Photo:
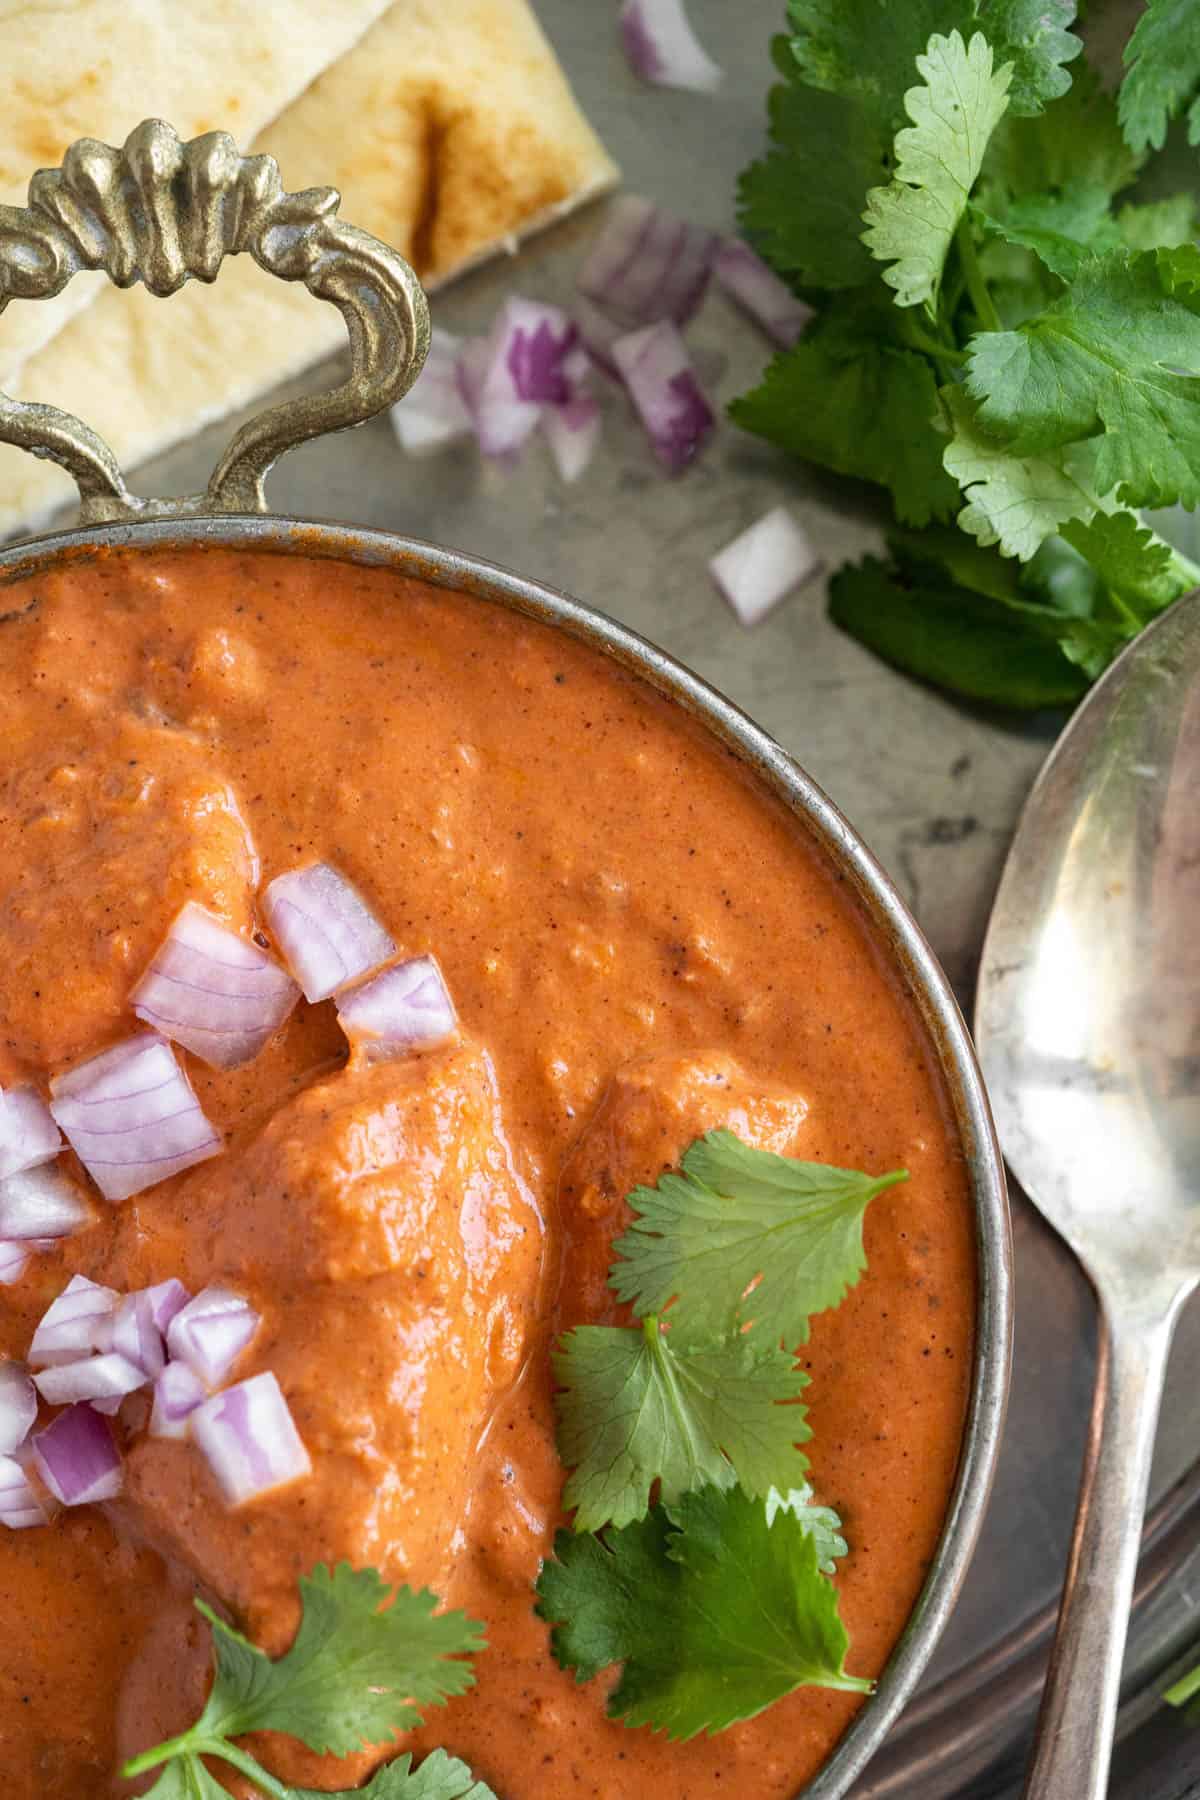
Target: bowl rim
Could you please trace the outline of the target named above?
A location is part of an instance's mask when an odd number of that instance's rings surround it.
[[[877,937],[903,980],[930,1037],[963,1149],[974,1216],[978,1297],[971,1389],[956,1479],[936,1550],[912,1613],[880,1677],[875,1694],[858,1712],[832,1754],[795,1800],[841,1800],[869,1762],[909,1698],[935,1648],[961,1589],[984,1517],[1001,1444],[1011,1367],[1013,1320],[1012,1242],[1004,1167],[973,1043],[951,987],[920,928],[881,865],[830,799],[781,746],[720,692],[639,633],[559,590],[476,556],[382,529],[280,514],[222,514],[133,520],[51,533],[0,549],[0,584],[7,585],[54,563],[109,549],[233,548],[378,566],[501,605],[586,643],[672,701],[701,724],[781,801],[849,881]]]

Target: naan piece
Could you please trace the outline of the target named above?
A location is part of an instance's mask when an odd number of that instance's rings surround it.
[[[277,157],[288,189],[330,184],[342,191],[342,217],[401,249],[428,287],[435,287],[614,185],[618,172],[583,115],[526,0],[398,0],[352,52],[328,70],[252,146]],[[265,274],[243,256],[226,264],[213,292],[195,283],[164,303],[138,289],[108,293],[25,367],[16,390],[22,397],[66,404],[99,430],[128,469],[274,387],[345,344],[345,328],[336,310]],[[74,491],[61,470],[0,447],[0,533],[33,528]]]
[[[251,7],[227,0],[81,0],[69,5],[60,0],[8,0],[0,5],[0,66],[5,70],[4,105],[0,115],[0,204],[25,205],[30,177],[38,169],[59,166],[70,143],[87,136],[118,145],[144,117],[169,119],[185,139],[222,126],[249,140],[309,85],[323,68],[341,57],[384,11],[388,0],[259,0]],[[7,386],[18,367],[99,294],[107,278],[81,274],[53,301],[14,302],[0,320],[0,385]]]

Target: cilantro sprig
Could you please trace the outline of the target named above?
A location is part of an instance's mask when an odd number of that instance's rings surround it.
[[[130,1759],[121,1772],[127,1778],[163,1767],[147,1800],[207,1800],[224,1792],[200,1759],[218,1757],[240,1771],[273,1800],[292,1800],[297,1791],[288,1789],[233,1740],[265,1729],[294,1736],[314,1751],[342,1756],[390,1741],[397,1732],[421,1723],[421,1709],[465,1692],[475,1680],[467,1657],[486,1646],[480,1626],[461,1612],[437,1612],[436,1596],[401,1586],[393,1593],[374,1569],[356,1570],[344,1563],[299,1579],[304,1613],[290,1651],[273,1661],[197,1599],[196,1606],[212,1627],[215,1676],[201,1717],[184,1733]],[[374,1800],[492,1800],[462,1764],[436,1750],[414,1773],[408,1756],[380,1771],[365,1791]]]
[[[561,1533],[537,1583],[538,1611],[552,1626],[552,1653],[583,1682],[614,1662],[623,1669],[609,1702],[609,1715],[685,1738],[751,1717],[800,1684],[868,1691],[871,1684],[846,1673],[847,1640],[830,1575],[846,1547],[837,1513],[815,1504],[802,1445],[811,1435],[799,1398],[809,1379],[795,1364],[794,1346],[807,1340],[810,1314],[838,1304],[865,1268],[861,1221],[870,1200],[906,1175],[871,1176],[764,1152],[719,1129],[692,1143],[675,1171],[627,1196],[634,1220],[615,1245],[609,1284],[640,1316],[631,1326],[580,1326],[566,1333],[554,1353],[559,1452],[570,1471],[563,1498],[574,1528]]]
[[[1190,142],[1200,142],[1200,24],[1192,0],[1150,0],[1125,48],[1126,77],[1117,97],[1105,92],[1083,58],[1074,0],[789,0],[789,32],[773,45],[780,81],[769,98],[770,151],[741,178],[738,207],[746,236],[817,311],[806,333],[731,410],[736,422],[799,456],[888,489],[900,529],[888,542],[888,556],[838,571],[830,592],[833,619],[901,668],[971,697],[1030,707],[1071,702],[1145,623],[1200,580],[1200,572],[1136,512],[1200,501],[1200,270],[1194,191],[1142,201],[1130,193],[1173,116],[1186,111]],[[976,542],[973,555],[956,547],[964,532]]]
[[[740,1491],[710,1487],[683,1497],[673,1508],[658,1504],[644,1519],[601,1537],[561,1532],[540,1580],[538,1611],[553,1627],[550,1641],[557,1660],[584,1682],[616,1662],[623,1668],[608,1703],[608,1714],[632,1726],[649,1725],[678,1740],[722,1730],[735,1722],[752,1717],[800,1685],[817,1685],[866,1694],[872,1683],[845,1671],[849,1639],[838,1615],[836,1590],[818,1567],[818,1541],[793,1510],[779,1510],[769,1524],[765,1507]]]

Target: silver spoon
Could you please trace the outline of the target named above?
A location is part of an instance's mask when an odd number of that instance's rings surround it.
[[[976,1011],[976,1038],[1006,1159],[1020,1184],[1081,1260],[1099,1297],[1099,1353],[1097,1381],[1070,1558],[1025,1793],[1027,1800],[1102,1800],[1107,1788],[1121,1667],[1167,1357],[1176,1316],[1200,1277],[1200,591],[1165,613],[1126,651],[1080,707],[1045,765],[1022,815],[995,901],[984,948]]]

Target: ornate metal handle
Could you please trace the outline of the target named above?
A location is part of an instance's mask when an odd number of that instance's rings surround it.
[[[351,376],[337,389],[275,406],[240,428],[215,470],[204,494],[173,500],[142,500],[130,494],[111,450],[88,425],[57,407],[0,396],[0,440],[60,463],[78,484],[84,525],[134,516],[265,511],[264,478],[279,456],[309,438],[357,425],[401,397],[419,373],[429,346],[428,303],[412,269],[396,251],[336,217],[341,197],[332,187],[285,193],[276,161],[267,155],[242,157],[227,132],[211,132],[184,145],[168,123],[148,119],[133,131],[120,151],[89,138],[71,145],[59,170],[40,170],[30,180],[28,208],[0,207],[0,313],[12,300],[53,297],[80,269],[104,269],[118,288],[142,281],[153,295],[169,296],[191,278],[213,282],[226,255],[248,252],[262,269],[287,281],[303,280],[310,293],[341,309],[350,340]]]

